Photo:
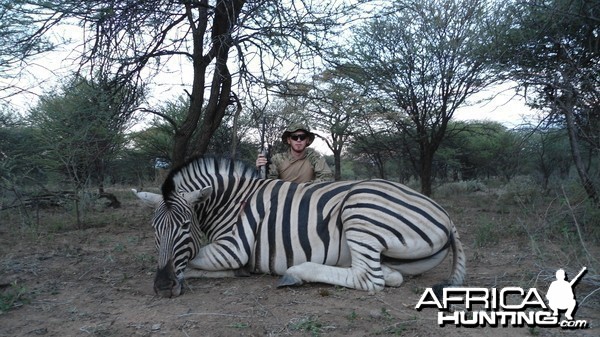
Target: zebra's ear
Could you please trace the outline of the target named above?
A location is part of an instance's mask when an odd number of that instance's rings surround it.
[[[203,202],[211,195],[213,188],[210,186],[203,188],[202,189],[191,192],[183,193],[184,200],[185,198],[189,204],[192,205],[198,204]]]
[[[132,188],[133,193],[148,206],[154,208],[156,208],[162,200],[162,196],[159,194],[152,193],[146,192],[137,192],[137,190],[133,189]]]

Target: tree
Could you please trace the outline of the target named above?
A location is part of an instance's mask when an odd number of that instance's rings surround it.
[[[22,206],[25,204],[23,187],[28,186],[38,186],[42,185],[47,177],[43,171],[43,163],[39,158],[39,153],[40,149],[44,144],[38,141],[35,130],[27,127],[26,121],[21,118],[0,109],[0,197],[4,200],[10,200],[8,196],[15,197],[14,202],[4,202],[0,205],[0,209],[7,207],[15,207],[15,204]],[[23,211],[27,214],[27,210],[23,207]]]
[[[494,52],[498,32],[504,21],[500,16],[501,10],[492,6],[496,4],[485,1],[463,1],[407,0],[397,2],[382,11],[378,16],[354,31],[349,49],[342,52],[340,69],[362,86],[382,105],[378,114],[399,132],[405,135],[406,140],[417,145],[417,153],[408,155],[416,161],[421,182],[421,191],[428,196],[432,191],[432,177],[434,156],[446,134],[448,125],[455,112],[469,96],[480,91],[498,80],[488,56]],[[406,143],[405,148],[410,149],[414,147]]]
[[[583,0],[553,0],[548,2],[531,1],[519,2],[514,5],[514,24],[509,32],[511,37],[502,58],[504,70],[508,70],[513,78],[517,80],[529,96],[535,98],[530,102],[534,107],[545,110],[549,124],[557,124],[566,128],[568,136],[572,158],[582,185],[591,201],[600,208],[600,196],[596,185],[586,169],[581,152],[581,141],[587,142],[597,153],[600,149],[600,54],[600,6],[597,1]]]
[[[67,177],[73,185],[76,192],[81,191],[90,181],[96,185],[100,196],[109,198],[117,208],[119,202],[104,191],[104,183],[109,165],[125,144],[124,132],[130,125],[132,115],[139,103],[142,93],[132,88],[122,87],[99,74],[97,79],[91,80],[75,76],[64,84],[60,90],[41,97],[40,102],[30,113],[32,125],[39,130],[39,137],[46,146],[39,150],[44,159]]]
[[[249,88],[252,84],[274,87],[301,72],[316,59],[320,51],[326,47],[327,37],[336,33],[336,27],[349,18],[356,7],[342,2],[326,3],[307,1],[192,0],[178,1],[139,0],[132,1],[110,0],[40,0],[30,2],[42,8],[49,8],[66,17],[78,20],[86,32],[81,65],[93,69],[112,70],[123,83],[137,83],[147,75],[166,71],[170,61],[188,64],[191,74],[191,83],[183,83],[190,100],[186,116],[175,132],[172,156],[174,165],[181,164],[187,156],[206,153],[211,138],[221,123],[228,107],[237,103],[236,88]],[[198,142],[190,142],[197,128],[200,132]],[[290,72],[281,70],[285,67],[291,67]]]
[[[530,154],[534,167],[541,177],[543,190],[548,190],[550,178],[554,172],[558,171],[563,177],[567,174],[572,163],[572,160],[569,155],[569,144],[566,130],[555,128],[546,129],[540,128],[530,130],[531,136],[528,140],[527,149]]]
[[[187,111],[189,107],[189,98],[183,95],[176,98],[164,101],[156,110],[141,109],[154,115],[147,128],[141,131],[132,134],[131,138],[135,148],[145,156],[148,161],[159,161],[165,164],[173,163],[172,152],[174,144],[174,136],[180,126],[186,117]]]
[[[49,41],[45,34],[60,21],[59,17],[43,11],[35,11],[28,5],[29,1],[17,0],[0,0],[0,103],[21,92],[29,90],[25,87],[20,87],[16,84],[17,80],[27,68],[32,58],[55,48],[55,44]]]
[[[321,138],[325,141],[328,147],[332,151],[334,158],[334,180],[341,180],[341,160],[342,152],[352,136],[357,131],[357,120],[368,106],[364,99],[364,95],[357,86],[334,70],[330,71],[325,71],[316,77],[316,82],[313,89],[310,92],[311,103],[308,108],[309,118],[313,127],[324,131],[328,134]]]
[[[511,179],[518,171],[522,163],[523,136],[517,132],[508,129],[500,123],[485,121],[473,121],[469,122],[458,122],[450,123],[449,128],[453,130],[445,140],[441,147],[445,152],[450,152],[454,154],[453,159],[459,160],[462,179],[469,180],[485,177],[498,176],[503,177],[507,180]]]
[[[385,164],[394,159],[394,152],[390,150],[390,138],[394,138],[386,133],[380,132],[369,133],[363,132],[353,137],[350,149],[350,155],[352,156],[354,161],[358,161],[364,163],[369,167],[369,173],[376,173],[375,176],[382,179],[388,179],[388,175]]]

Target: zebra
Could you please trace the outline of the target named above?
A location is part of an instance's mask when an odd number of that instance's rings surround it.
[[[154,285],[155,294],[164,297],[172,297],[181,295],[184,278],[223,277],[247,276],[251,273],[280,275],[278,287],[301,285],[306,282],[319,282],[367,291],[371,294],[382,290],[385,286],[398,287],[403,283],[404,275],[418,275],[430,270],[442,262],[452,249],[453,260],[451,276],[444,285],[462,285],[466,274],[466,258],[455,226],[444,209],[431,199],[401,184],[385,180],[340,181],[305,184],[258,178],[255,169],[237,161],[211,157],[198,157],[171,171],[161,187],[161,194],[133,191],[143,202],[155,208],[153,220],[158,257]]]

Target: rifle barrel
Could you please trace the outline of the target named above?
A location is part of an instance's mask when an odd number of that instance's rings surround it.
[[[570,285],[573,285],[583,274],[587,269],[586,267],[583,267],[581,271],[577,274],[575,278],[574,278],[570,281]]]

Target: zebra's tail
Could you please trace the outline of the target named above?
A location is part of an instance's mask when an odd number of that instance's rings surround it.
[[[466,258],[465,254],[458,232],[456,228],[453,223],[452,228],[452,239],[451,243],[453,254],[453,270],[450,279],[450,283],[454,286],[459,286],[463,284],[465,280],[466,276]]]
[[[453,223],[452,226],[450,236],[450,243],[452,250],[453,255],[452,272],[449,279],[442,283],[438,284],[433,287],[434,293],[440,298],[443,288],[455,286],[460,286],[464,283],[466,276],[466,257],[456,228]]]

